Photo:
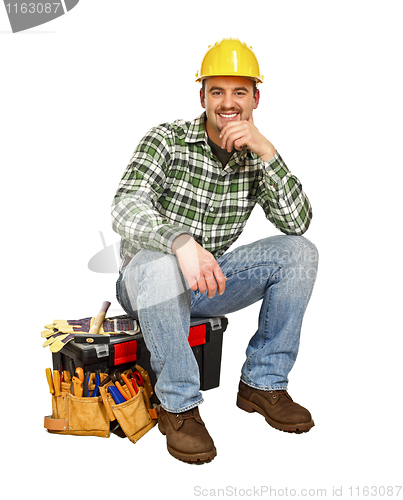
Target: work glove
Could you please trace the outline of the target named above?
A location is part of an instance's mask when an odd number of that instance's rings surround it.
[[[93,318],[85,318],[78,320],[56,320],[51,324],[45,325],[46,330],[41,332],[42,338],[47,338],[42,347],[49,347],[52,352],[57,352],[63,348],[69,341],[73,340],[76,333],[88,333],[95,320],[94,316]],[[113,319],[105,319],[99,330],[98,334],[109,335],[116,335],[123,334],[134,335],[140,331],[138,323],[135,319],[128,317]]]
[[[53,333],[51,333],[48,339],[44,342],[43,347],[49,346],[51,352],[54,353],[58,352],[70,341],[74,339],[74,334],[59,333],[56,329]],[[42,332],[43,334],[47,332]]]
[[[46,330],[41,333],[41,336],[45,338],[53,335],[54,331],[56,330],[61,333],[88,333],[95,320],[94,316],[93,318],[86,318],[78,320],[56,320],[51,324],[45,325]],[[100,334],[108,335],[113,334],[126,334],[133,335],[139,332],[139,327],[137,322],[135,319],[127,317],[128,318],[108,319],[104,320],[98,332]]]

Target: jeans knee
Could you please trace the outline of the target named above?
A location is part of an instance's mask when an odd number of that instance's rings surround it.
[[[176,276],[178,272],[178,263],[176,258],[174,255],[155,252],[149,252],[152,254],[148,260],[142,265],[147,272],[149,276],[151,275],[158,279],[158,280],[165,279],[169,280]]]
[[[309,240],[305,237],[301,236],[297,236],[297,242],[294,248],[293,255],[293,259],[296,264],[300,269],[304,271],[304,277],[311,279],[316,279],[316,275],[318,267],[318,263],[319,255],[316,245]]]
[[[304,250],[303,254],[305,259],[317,265],[319,257],[319,253],[317,248],[316,245],[309,240],[305,237],[304,236],[300,236],[300,237]]]
[[[124,279],[129,296],[136,305],[138,309],[149,307],[164,303],[181,295],[187,291],[187,286],[179,267],[177,259],[174,255],[145,250],[140,252],[134,257],[127,267]]]
[[[126,273],[133,275],[136,274],[136,279],[141,281],[146,280],[154,281],[155,280],[168,279],[178,273],[178,265],[176,257],[173,255],[147,250],[142,250],[132,259],[127,267]]]

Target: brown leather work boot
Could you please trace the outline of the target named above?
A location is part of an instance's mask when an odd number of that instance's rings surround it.
[[[264,416],[268,424],[277,429],[282,431],[300,433],[307,432],[314,426],[314,422],[309,411],[293,401],[286,390],[264,391],[253,388],[240,381],[237,399],[237,406],[247,412],[251,413],[256,411]]]
[[[207,430],[204,423],[199,414],[198,407],[182,413],[170,413],[161,407],[158,419],[158,427],[162,434],[167,436],[167,447],[170,454],[177,459],[185,462],[201,464],[210,461],[217,455],[214,443]]]

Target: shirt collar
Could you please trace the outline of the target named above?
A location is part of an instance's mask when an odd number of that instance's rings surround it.
[[[205,128],[205,117],[206,115],[204,111],[203,113],[190,123],[187,133],[186,132],[185,142],[195,143],[198,142],[205,142],[207,145],[207,134]]]

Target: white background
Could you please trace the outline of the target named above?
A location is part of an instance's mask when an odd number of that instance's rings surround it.
[[[0,6],[1,94],[1,183],[2,351],[2,447],[6,461],[2,483],[9,499],[39,493],[43,500],[94,496],[161,497],[193,498],[195,493],[218,494],[220,489],[246,496],[248,488],[265,486],[295,492],[326,488],[328,498],[335,488],[343,488],[343,497],[350,497],[349,487],[401,485],[402,409],[401,226],[402,156],[402,58],[401,1],[349,1],[159,2],[83,0],[64,17],[25,32],[12,35],[5,10]],[[108,439],[49,435],[43,428],[43,416],[52,412],[45,376],[45,367],[50,366],[50,352],[42,347],[42,327],[55,319],[80,318],[95,314],[104,300],[112,301],[111,312],[120,312],[113,287],[118,274],[93,273],[87,268],[91,256],[102,250],[101,231],[108,246],[119,240],[110,227],[109,207],[122,174],[138,141],[151,126],[178,118],[194,119],[201,111],[194,75],[209,44],[232,35],[253,46],[265,78],[254,123],[274,144],[291,170],[301,181],[313,205],[314,219],[306,236],[316,244],[320,253],[320,272],[304,322],[299,358],[290,376],[289,390],[292,397],[310,410],[317,425],[307,434],[297,435],[275,431],[257,414],[249,415],[235,407],[237,387],[246,346],[257,325],[258,305],[229,316],[229,326],[225,335],[220,388],[205,392],[201,413],[216,444],[218,456],[212,463],[199,467],[182,464],[167,453],[165,439],[156,428],[134,445],[113,435]],[[278,232],[257,207],[237,245]]]

